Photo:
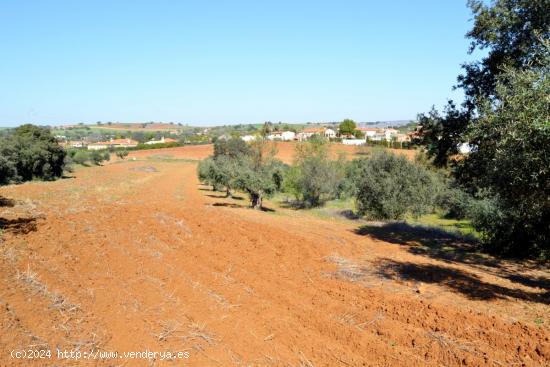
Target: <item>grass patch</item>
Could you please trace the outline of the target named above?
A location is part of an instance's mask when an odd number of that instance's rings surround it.
[[[424,215],[418,218],[410,217],[406,218],[406,222],[415,225],[419,225],[427,227],[431,227],[441,229],[453,233],[458,233],[462,235],[470,236],[474,236],[475,238],[479,238],[479,234],[473,227],[470,221],[465,219],[460,220],[454,219],[449,219],[445,218],[439,213],[430,214]]]
[[[475,238],[479,238],[479,234],[473,227],[470,220],[464,219],[460,220],[444,218],[443,213],[432,213],[415,218],[412,216],[406,216],[405,222],[412,225],[438,229],[447,232],[456,234],[462,236],[466,236]],[[321,219],[333,219],[337,218],[345,220],[357,220],[362,218],[356,216],[355,211],[355,202],[353,198],[345,198],[328,201],[321,207],[313,208],[302,208],[298,210]],[[279,193],[269,200],[278,208],[287,208],[292,207],[291,203],[295,200],[293,196],[285,193]]]

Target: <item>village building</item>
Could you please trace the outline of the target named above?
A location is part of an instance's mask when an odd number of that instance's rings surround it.
[[[358,127],[354,130],[361,132],[365,137],[366,138],[372,137],[382,130],[378,128],[364,127]]]
[[[291,141],[296,139],[296,135],[297,134],[292,131],[285,131],[281,132],[274,132],[267,136],[268,141],[269,140],[276,140],[287,141]]]
[[[155,140],[153,139],[149,141],[144,143],[144,144],[148,145],[159,144],[176,143],[177,141],[176,139],[170,138],[161,137],[161,139],[159,140]]]
[[[319,128],[307,128],[297,134],[296,135],[296,139],[301,141],[306,140],[310,138],[315,135],[321,136],[329,139],[331,138],[335,138],[336,136],[336,132],[334,129],[322,127],[317,127]]]
[[[365,144],[365,140],[363,139],[342,139],[342,144],[347,145],[354,145],[356,146],[363,145]]]
[[[93,143],[88,145],[88,150],[102,150],[112,148],[132,148],[137,146],[138,142],[132,139],[111,139],[110,141]]]
[[[249,142],[251,142],[257,139],[257,137],[253,135],[245,135],[241,137],[242,140],[248,143]]]

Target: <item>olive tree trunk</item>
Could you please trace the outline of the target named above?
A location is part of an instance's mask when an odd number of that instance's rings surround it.
[[[261,210],[262,208],[262,193],[260,192],[258,193],[251,193],[251,200],[252,208],[256,209],[257,210]]]

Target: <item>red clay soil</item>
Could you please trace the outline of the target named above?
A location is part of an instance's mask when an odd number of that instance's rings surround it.
[[[441,256],[393,234],[357,231],[358,223],[338,218],[319,218],[306,212],[277,208],[264,212],[248,210],[246,200],[228,200],[198,184],[195,163],[146,159],[77,170],[75,177],[47,183],[31,183],[0,188],[1,201],[0,216],[4,231],[0,254],[0,365],[5,366],[116,366],[513,366],[548,366],[550,362],[548,279],[550,272],[484,257]],[[188,360],[148,360],[130,359],[78,360],[57,359],[54,349],[89,351],[159,351],[189,352]],[[10,358],[11,350],[50,349],[54,354],[50,360],[24,360]]]
[[[153,158],[183,159],[198,160],[203,159],[213,154],[213,147],[212,143],[207,145],[189,145],[180,147],[143,150],[131,151],[128,156],[129,159],[134,158],[139,159],[148,157]]]
[[[207,145],[199,145],[160,149],[136,151],[130,152],[129,157],[142,158],[151,156],[181,159],[202,159],[207,157],[213,153],[213,146],[209,144]],[[330,145],[330,150],[332,158],[336,159],[339,155],[343,154],[347,159],[352,159],[360,157],[364,157],[366,152],[370,152],[375,148],[367,147],[348,146],[335,143]],[[293,162],[297,142],[276,142],[277,157],[284,162],[289,164]],[[387,149],[394,153],[403,155],[412,160],[416,154],[416,150]]]

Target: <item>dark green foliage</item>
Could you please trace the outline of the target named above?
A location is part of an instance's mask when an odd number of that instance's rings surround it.
[[[75,150],[69,150],[68,155],[69,155],[68,159],[70,163],[74,163],[82,165],[87,165],[91,164],[100,165],[104,161],[110,161],[110,155],[109,151],[99,151],[95,150],[91,151],[87,150],[77,149]]]
[[[444,188],[436,198],[436,204],[445,211],[444,217],[451,219],[465,219],[470,217],[472,208],[474,204],[474,198],[469,194],[459,188]]]
[[[235,185],[235,181],[238,175],[242,165],[241,159],[246,156],[232,157],[224,155],[220,155],[216,157],[210,157],[201,161],[198,167],[198,176],[200,181],[206,184],[212,185],[214,189],[219,191],[223,188],[225,188],[227,196],[232,196],[232,189]]]
[[[298,145],[296,151],[296,164],[287,171],[285,177],[285,190],[294,195],[304,206],[311,207],[321,206],[325,201],[336,198],[346,190],[344,179],[345,177],[345,163],[343,160],[335,161],[330,160],[328,156],[328,145],[324,139],[311,139],[310,141]]]
[[[282,189],[283,175],[283,167],[282,163],[270,157],[265,157],[258,161],[254,155],[250,156],[244,156],[240,163],[239,172],[234,182],[236,188],[248,193],[253,208],[258,209],[262,208],[263,198],[271,196]]]
[[[121,159],[125,159],[128,155],[129,154],[127,150],[117,150],[116,153],[115,153],[117,157]]]
[[[435,157],[434,163],[440,166],[446,165],[449,157],[457,153],[457,145],[468,141],[467,130],[476,123],[476,116],[480,113],[479,109],[486,99],[495,98],[498,77],[510,68],[518,70],[541,67],[547,64],[545,56],[547,49],[545,43],[550,37],[550,0],[493,0],[488,4],[478,0],[470,0],[468,3],[474,17],[474,26],[466,35],[472,40],[470,51],[478,49],[488,51],[482,60],[462,65],[465,73],[458,77],[458,86],[464,90],[466,97],[463,110],[457,109],[451,101],[443,116],[435,111],[419,116],[419,122],[423,127],[422,132],[425,136],[417,142],[427,147],[431,156]]]
[[[421,127],[419,136],[415,139],[415,143],[422,145],[426,148],[428,155],[433,159],[433,163],[438,167],[446,167],[450,157],[457,154],[459,143],[463,141],[463,135],[466,128],[470,122],[471,114],[466,110],[459,110],[451,100],[444,110],[444,115],[433,109],[427,114],[419,114],[418,118],[418,122]]]
[[[374,153],[371,158],[363,159],[356,163],[356,201],[359,214],[364,215],[371,219],[403,219],[407,213],[417,216],[429,212],[434,207],[434,200],[441,186],[435,174],[420,166],[406,160],[406,158],[382,151]]]
[[[301,162],[298,166],[292,168],[287,176],[288,182],[287,189],[296,196],[296,198],[309,207],[314,207],[322,205],[325,201],[333,199],[337,197],[340,191],[340,183],[343,179],[343,174],[336,162],[317,157],[308,157]]]
[[[9,159],[10,156],[0,155],[0,185],[8,184],[13,181],[17,181],[17,169],[15,161]],[[1,153],[4,154],[5,150]]]
[[[357,132],[355,129],[357,128],[356,124],[353,120],[349,119],[345,119],[340,123],[339,127],[339,131],[340,135],[350,135],[355,136]]]
[[[222,181],[219,177],[218,169],[219,170],[213,157],[209,157],[200,161],[197,167],[197,174],[200,182],[204,184],[213,186],[213,190],[219,191],[222,186],[220,182]]]
[[[483,211],[476,221],[476,228],[483,233],[488,247],[508,255],[523,256],[550,256],[550,148],[550,68],[550,56],[546,66],[530,70],[518,71],[510,70],[499,78],[496,90],[496,99],[485,100],[480,110],[479,121],[469,129],[468,136],[476,148],[465,160],[461,161],[457,168],[457,174],[462,184],[471,190],[479,192],[490,199],[492,209]]]
[[[275,153],[266,142],[262,140],[256,141],[249,146],[239,138],[217,139],[214,148],[214,155],[200,162],[197,170],[199,181],[211,185],[217,190],[224,188],[229,197],[233,189],[244,191],[249,195],[252,207],[261,210],[263,198],[268,197],[281,189],[283,184],[283,164],[273,158]]]
[[[228,156],[234,158],[244,155],[250,155],[250,149],[246,143],[242,139],[238,138],[231,138],[229,139],[217,139],[214,144],[214,157],[223,156]]]
[[[95,150],[94,150],[89,153],[89,159],[92,163],[96,165],[100,165],[104,160],[104,155],[102,152]]]
[[[73,163],[84,165],[90,158],[88,151],[80,150],[76,151],[71,151],[71,159]]]
[[[474,26],[467,36],[472,40],[470,52],[476,49],[487,51],[481,60],[464,65],[464,74],[458,77],[459,87],[465,91],[466,98],[462,111],[450,106],[443,118],[435,113],[420,117],[424,136],[420,142],[425,146],[437,165],[444,166],[452,155],[456,154],[458,143],[468,142],[474,149],[461,159],[453,159],[453,172],[456,179],[466,190],[482,200],[474,202],[470,209],[475,227],[482,235],[485,246],[492,251],[515,256],[535,256],[550,257],[550,140],[550,85],[548,80],[550,72],[549,44],[550,34],[550,0],[494,0],[489,3],[473,0],[468,3],[474,14]]]
[[[547,51],[543,41],[550,39],[550,0],[494,0],[489,4],[480,0],[470,0],[468,4],[474,16],[474,26],[466,35],[471,39],[470,53],[477,49],[489,51],[482,60],[462,65],[465,73],[458,78],[459,86],[465,91],[468,108],[477,107],[481,99],[487,98],[495,95],[498,76],[507,68],[522,69],[541,66],[545,64],[544,56]]]
[[[66,152],[57,142],[48,129],[28,124],[19,127],[0,138],[0,183],[19,182],[27,181],[35,179],[52,180],[62,176],[64,171]]]

